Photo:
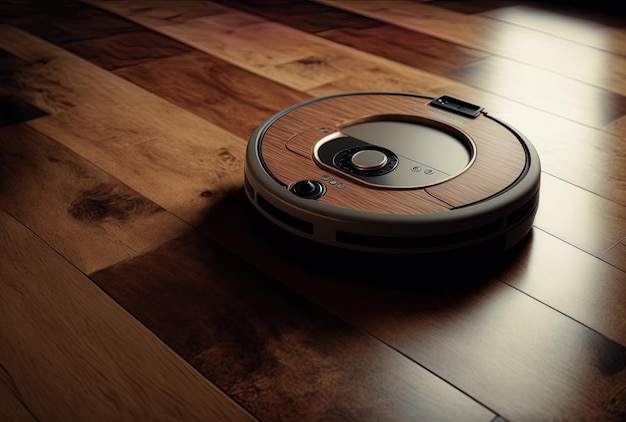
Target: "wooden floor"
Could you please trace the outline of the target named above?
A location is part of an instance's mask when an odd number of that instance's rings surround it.
[[[243,1],[4,1],[0,3],[0,421],[219,421],[230,420],[293,421],[626,421],[626,19],[610,12],[520,1]],[[314,96],[351,91],[403,91],[435,96],[449,94],[473,101],[522,132],[538,149],[543,168],[540,206],[532,232],[520,248],[481,277],[444,285],[429,267],[392,275],[409,283],[369,282],[316,270],[274,246],[246,212],[242,191],[245,147],[252,130],[276,112]],[[350,264],[330,255],[316,258],[343,269]]]

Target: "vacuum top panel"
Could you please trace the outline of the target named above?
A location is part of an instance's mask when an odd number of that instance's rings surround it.
[[[415,94],[359,92],[317,98],[291,107],[273,116],[256,129],[249,141],[246,159],[246,193],[253,205],[266,217],[289,231],[328,244],[341,245],[344,241],[357,248],[379,250],[375,243],[382,239],[397,239],[401,246],[388,248],[413,250],[426,239],[453,239],[462,227],[464,242],[482,238],[481,231],[501,234],[523,220],[526,231],[536,210],[540,170],[538,157],[532,145],[519,133],[504,123],[488,115],[480,106],[448,96],[434,98]]]

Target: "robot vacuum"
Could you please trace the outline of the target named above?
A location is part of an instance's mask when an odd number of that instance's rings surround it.
[[[466,250],[488,244],[502,251],[510,249],[524,238],[531,228],[538,205],[540,178],[540,162],[536,150],[524,136],[505,123],[488,114],[483,107],[450,96],[432,97],[410,93],[384,92],[355,92],[316,98],[293,106],[271,117],[253,131],[247,147],[245,169],[245,191],[247,199],[264,221],[268,221],[301,239],[341,250],[377,254],[418,255]]]

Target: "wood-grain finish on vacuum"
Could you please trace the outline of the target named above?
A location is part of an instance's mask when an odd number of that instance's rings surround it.
[[[327,204],[344,208],[383,214],[427,214],[474,203],[496,194],[512,184],[521,174],[527,159],[524,148],[516,135],[499,124],[482,115],[472,119],[431,107],[428,99],[404,95],[382,94],[361,95],[339,96],[313,102],[292,110],[271,123],[260,137],[260,156],[271,174],[286,186],[306,178],[319,180],[323,173],[313,159],[313,150],[317,142],[324,138],[326,131],[335,132],[353,124],[369,120],[422,119],[418,124],[450,126],[463,133],[476,145],[475,160],[467,170],[449,180],[423,190],[394,190],[375,189],[346,180],[345,176],[340,180],[348,187],[342,190],[330,189],[319,201]]]

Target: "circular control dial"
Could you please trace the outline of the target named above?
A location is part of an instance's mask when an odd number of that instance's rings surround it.
[[[356,152],[351,158],[351,164],[357,169],[363,171],[370,171],[377,170],[383,168],[387,164],[388,160],[387,155],[383,152],[378,150],[370,149],[367,149]]]
[[[379,176],[389,173],[398,165],[398,157],[391,151],[383,148],[371,146],[357,146],[340,151],[333,156],[332,161],[334,167],[340,169],[353,175],[366,177]]]

